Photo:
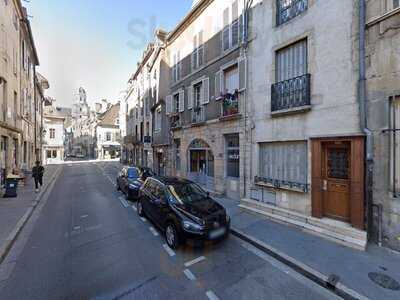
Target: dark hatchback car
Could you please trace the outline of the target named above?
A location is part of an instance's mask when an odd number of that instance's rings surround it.
[[[140,188],[146,179],[154,175],[150,169],[146,168],[132,167],[127,166],[122,168],[117,177],[117,190],[122,191],[125,195],[126,199],[131,200],[137,200],[138,198]]]
[[[168,244],[172,249],[176,248],[187,239],[216,240],[220,240],[228,236],[230,225],[230,219],[223,207],[209,196],[200,186],[188,180],[172,177],[152,177],[147,179],[145,183],[140,190],[139,197],[137,204],[137,211],[140,216],[146,216],[165,232],[166,240]]]

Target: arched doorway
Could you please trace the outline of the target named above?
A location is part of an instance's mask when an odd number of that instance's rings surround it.
[[[214,156],[212,151],[210,147],[207,143],[200,139],[194,139],[188,148],[188,178],[193,181],[203,186],[207,189],[214,190]]]

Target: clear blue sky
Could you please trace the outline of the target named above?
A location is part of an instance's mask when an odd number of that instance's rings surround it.
[[[106,98],[111,101],[116,101],[121,91],[126,87],[126,83],[147,43],[152,37],[155,28],[161,27],[170,30],[181,20],[190,9],[192,0],[54,0],[30,0],[30,3],[22,2],[28,9],[40,61],[39,72],[48,78],[51,86],[48,95],[56,98],[58,105],[68,106],[72,104],[74,92],[81,86],[86,89],[90,103]]]

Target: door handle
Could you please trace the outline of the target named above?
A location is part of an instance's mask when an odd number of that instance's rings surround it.
[[[323,191],[327,191],[327,180],[323,180],[323,185],[322,189]]]

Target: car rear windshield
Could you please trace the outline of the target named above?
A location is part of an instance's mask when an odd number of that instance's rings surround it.
[[[169,185],[169,189],[174,197],[176,198],[176,200],[182,203],[192,203],[203,199],[207,197],[207,193],[200,187],[196,184],[192,183],[185,183],[183,184]]]
[[[134,168],[129,168],[127,174],[128,172],[128,178],[137,178],[139,177],[139,173],[138,169]]]

